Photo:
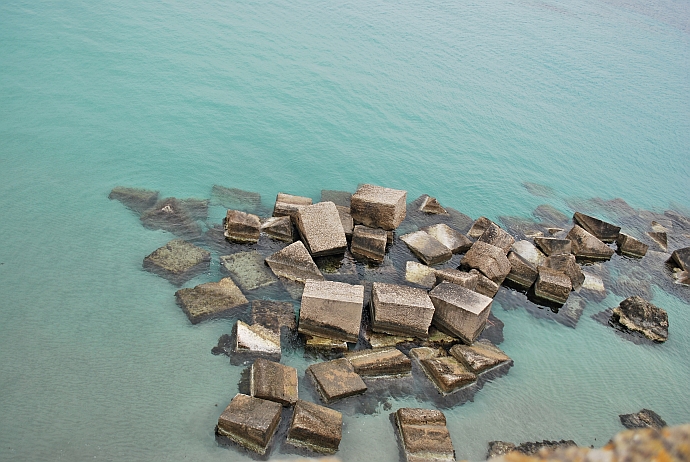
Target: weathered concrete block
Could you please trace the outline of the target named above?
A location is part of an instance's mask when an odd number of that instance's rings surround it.
[[[280,334],[281,328],[285,328],[291,330],[295,330],[297,326],[295,313],[293,304],[289,302],[283,302],[268,300],[253,300],[251,303],[251,320],[252,324],[258,324],[268,329]]]
[[[298,329],[300,333],[356,343],[359,337],[364,297],[364,286],[332,281],[325,281],[307,280],[302,297]]]
[[[687,247],[675,250],[672,254],[672,258],[676,265],[684,271],[690,271],[690,247]]]
[[[298,377],[297,370],[293,367],[287,366],[261,358],[258,358],[252,365],[250,371],[250,396],[280,403],[284,406],[294,405],[298,400]]]
[[[229,272],[233,279],[243,291],[250,291],[276,283],[278,280],[270,270],[264,263],[264,257],[256,251],[250,251],[248,252],[241,252],[220,257],[220,263],[222,268]]]
[[[287,242],[294,242],[293,225],[289,216],[282,216],[280,217],[271,217],[265,220],[261,225],[260,230],[271,238]]]
[[[608,223],[596,218],[578,212],[574,212],[573,221],[589,233],[593,235],[600,240],[606,243],[610,243],[616,241],[621,228],[612,224]]]
[[[356,372],[350,362],[344,358],[340,358],[334,360],[310,365],[307,369],[307,374],[312,380],[323,401],[329,403],[336,400],[363,393],[367,390],[367,386]]]
[[[572,252],[576,257],[591,260],[609,260],[614,253],[614,251],[603,242],[579,226],[575,225],[569,232],[567,236],[572,244]]]
[[[256,212],[261,206],[261,196],[259,193],[246,191],[235,188],[229,188],[218,185],[213,185],[211,193],[211,204],[222,206],[227,209],[239,210],[246,212]]]
[[[349,360],[355,371],[361,376],[369,377],[396,376],[408,374],[411,370],[411,360],[398,349],[390,348],[369,349],[361,350],[345,353],[345,358]]]
[[[395,335],[408,335],[420,337],[426,337],[434,314],[434,306],[425,290],[405,286],[375,282],[372,288],[371,313],[372,319],[372,329],[376,332],[380,332]]]
[[[585,279],[585,276],[577,263],[574,255],[570,254],[566,255],[554,255],[547,258],[544,262],[543,266],[565,273],[571,280],[572,289],[575,290],[582,286]]]
[[[663,251],[668,251],[668,243],[667,232],[663,231],[661,232],[647,232],[647,234],[652,240],[658,244]]]
[[[172,283],[179,286],[204,271],[208,269],[211,258],[210,252],[185,241],[180,239],[176,239],[169,242],[144,258],[143,263],[143,268],[149,271],[167,279]]]
[[[448,215],[448,213],[440,204],[436,198],[427,195],[423,195],[421,199],[421,203],[418,210],[425,213],[429,214],[444,215]]]
[[[151,208],[143,212],[140,217],[140,221],[145,228],[155,230],[159,229],[167,231],[186,239],[196,239],[201,235],[202,231],[200,225],[195,221],[181,201],[175,198],[168,198],[159,201]]]
[[[477,380],[477,375],[464,365],[454,358],[447,356],[443,353],[434,356],[430,351],[427,356],[418,360],[421,367],[425,374],[431,381],[440,393],[445,394],[451,393],[462,387],[472,384]]]
[[[491,223],[477,240],[500,248],[507,254],[515,240],[511,235],[494,223]]]
[[[642,258],[646,254],[648,249],[648,245],[643,243],[631,236],[620,232],[616,241],[618,248],[621,254],[632,257]]]
[[[614,308],[611,317],[611,323],[614,325],[619,325],[626,330],[640,333],[649,339],[656,342],[665,342],[668,338],[668,329],[669,325],[667,312],[638,296],[633,296],[622,301],[618,307]]]
[[[264,456],[280,421],[282,408],[280,404],[238,393],[219,417],[216,433],[223,436],[240,445]]]
[[[224,221],[225,237],[233,242],[244,243],[256,243],[260,236],[261,223],[258,216],[235,210],[228,210]]]
[[[564,239],[541,237],[535,237],[534,241],[537,247],[542,250],[545,255],[547,256],[565,254],[570,254],[572,249],[572,242],[568,239]]]
[[[472,241],[463,234],[455,230],[446,224],[441,223],[422,228],[421,230],[432,236],[442,244],[450,249],[452,253],[462,253],[467,251],[472,245]]]
[[[478,282],[478,272],[471,273],[454,269],[440,269],[435,271],[436,275],[436,282],[439,284],[444,281],[462,286],[470,290],[475,290]]]
[[[262,357],[279,361],[282,353],[280,339],[280,334],[274,331],[257,324],[253,325],[249,325],[237,319],[234,329],[234,337],[235,341],[234,345],[233,352],[237,359],[241,360]]]
[[[387,188],[367,184],[360,186],[352,197],[351,204],[351,213],[352,217],[356,223],[363,224],[370,227],[388,230],[393,230],[398,227],[405,217],[406,213],[406,191]]]
[[[117,200],[133,211],[140,214],[154,206],[158,200],[159,192],[145,189],[124,187],[120,186],[113,188],[109,195],[109,200]]]
[[[487,340],[479,340],[470,345],[464,345],[458,344],[453,346],[449,351],[450,354],[476,374],[478,374],[506,362],[513,361],[504,352]]]
[[[266,258],[265,260],[275,275],[289,279],[305,283],[307,279],[323,280],[324,278],[305,246],[300,240],[291,244]]]
[[[528,288],[532,286],[537,278],[538,272],[536,267],[515,252],[512,251],[508,253],[507,258],[511,265],[511,271],[505,278],[509,280],[521,287]]]
[[[178,290],[175,294],[178,302],[189,319],[194,324],[208,318],[223,316],[236,309],[246,306],[248,301],[240,290],[230,278],[224,278],[217,282],[212,282],[199,285],[193,288],[187,288]]]
[[[287,437],[287,442],[295,446],[306,448],[319,453],[332,454],[337,451],[342,437],[342,413],[307,401],[300,400],[296,403]]]
[[[482,216],[475,221],[470,229],[467,233],[468,237],[475,240],[479,239],[486,230],[493,222],[486,217]]]
[[[502,283],[506,276],[510,273],[511,267],[504,251],[500,248],[481,241],[476,241],[467,253],[466,253],[461,261],[461,265],[471,268],[477,269],[494,282],[498,284]]]
[[[492,299],[496,295],[500,287],[500,285],[496,283],[475,269],[473,269],[468,273],[476,275],[477,279],[477,283],[474,291],[478,293],[486,296]]]
[[[273,215],[274,217],[281,216],[290,216],[293,220],[296,219],[297,213],[302,207],[312,205],[313,202],[311,198],[301,196],[297,196],[283,193],[278,193],[274,207]]]
[[[423,231],[417,231],[401,236],[401,239],[418,258],[427,265],[435,265],[449,260],[452,256],[451,250],[436,239],[430,235]]]
[[[346,236],[347,238],[351,237],[354,231],[354,222],[352,217],[350,213],[350,208],[336,205],[340,218],[341,223]]]
[[[526,240],[518,240],[511,246],[511,250],[522,257],[533,265],[535,268],[541,265],[546,257],[535,245],[530,242]]]
[[[387,233],[384,229],[366,227],[361,225],[356,225],[353,232],[351,246],[351,250],[352,254],[376,261],[383,261],[385,255],[387,242]]]
[[[347,241],[337,208],[332,202],[321,202],[316,204],[300,208],[297,213],[296,218],[298,228],[305,245],[313,256],[321,256],[339,254],[344,253],[347,248]]]
[[[321,190],[321,197],[320,202],[333,202],[337,206],[341,206],[349,209],[351,204],[352,193],[346,191],[330,190]]]
[[[433,324],[438,327],[457,336],[467,343],[472,343],[481,333],[484,328],[491,309],[492,299],[483,295],[458,285],[446,282],[442,282],[428,294],[436,310],[433,319]]]
[[[535,296],[560,304],[564,304],[570,294],[572,287],[570,278],[565,273],[543,266],[538,267],[539,274],[535,284]]]
[[[596,295],[602,300],[606,297],[607,293],[602,278],[592,273],[586,272],[582,272],[585,277],[580,289],[588,291]]]
[[[406,261],[406,272],[405,277],[407,281],[428,288],[432,288],[436,282],[436,273],[434,269],[420,263],[412,261]]]
[[[450,434],[446,426],[446,420],[442,411],[425,409],[402,408],[395,412],[396,425],[406,462],[455,462],[455,454]]]

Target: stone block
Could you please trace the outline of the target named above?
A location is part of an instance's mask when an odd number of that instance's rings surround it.
[[[336,205],[336,210],[337,208],[340,218],[341,224],[343,228],[345,234],[348,238],[352,236],[354,229],[354,222],[350,213],[350,208]]]
[[[576,257],[588,260],[609,260],[615,252],[603,242],[579,226],[575,225],[569,232],[567,236],[571,242],[572,252]]]
[[[467,343],[472,343],[481,333],[484,328],[491,309],[492,299],[488,297],[458,285],[446,282],[442,282],[428,294],[436,310],[433,319],[433,324],[443,330],[457,336]]]
[[[293,220],[296,219],[297,213],[302,207],[312,205],[313,202],[311,198],[282,193],[278,193],[274,207],[273,215],[274,217],[283,216],[290,216]]]
[[[355,223],[362,224],[374,228],[381,228],[387,230],[393,230],[398,227],[405,217],[406,213],[406,191],[399,190],[366,184],[360,186],[352,197],[351,204],[351,214]]]
[[[262,222],[260,230],[271,238],[274,239],[286,242],[293,242],[294,240],[293,225],[290,217],[286,216],[282,216],[278,217],[271,217]]]
[[[452,356],[463,364],[476,374],[483,372],[506,362],[513,361],[504,352],[487,340],[479,340],[470,345],[463,345],[459,344],[452,346],[449,352]]]
[[[660,343],[665,342],[668,338],[668,315],[666,311],[645,300],[638,296],[632,296],[622,301],[618,307],[614,308],[611,317],[611,324],[615,326],[620,326],[624,330],[640,333],[650,340]]]
[[[251,303],[251,320],[252,324],[257,324],[262,326],[279,334],[282,327],[291,330],[295,330],[297,326],[295,313],[293,304],[289,302],[283,302],[268,300],[253,300]]]
[[[461,265],[478,270],[494,282],[500,285],[511,270],[511,266],[503,249],[486,243],[481,241],[476,241],[464,256],[461,261]]]
[[[648,245],[643,243],[631,236],[623,233],[619,233],[616,241],[618,248],[619,252],[624,255],[631,257],[642,258],[646,254],[648,249]]]
[[[347,241],[337,208],[332,202],[321,202],[316,204],[300,208],[297,213],[296,220],[298,229],[307,249],[308,249],[312,256],[320,256],[340,254],[344,253],[347,248]]]
[[[522,257],[529,262],[535,267],[541,266],[543,262],[546,257],[535,245],[530,242],[526,240],[518,240],[511,246],[511,250]]]
[[[362,257],[376,261],[383,261],[385,255],[387,242],[387,231],[377,228],[371,228],[361,225],[356,225],[352,234],[351,251],[353,255]]]
[[[668,241],[667,232],[663,231],[661,232],[647,232],[647,235],[655,242],[656,242],[663,251],[668,251]]]
[[[574,222],[588,232],[603,242],[608,243],[615,242],[621,229],[621,228],[612,224],[603,221],[594,217],[583,214],[579,212],[575,212],[573,219]]]
[[[511,271],[505,278],[509,280],[521,287],[528,288],[534,284],[538,274],[537,268],[525,259],[513,251],[508,253],[507,258],[511,265]]]
[[[300,240],[291,244],[266,258],[265,261],[269,266],[275,275],[303,283],[308,279],[323,280],[324,278],[305,246]]]
[[[143,259],[143,268],[149,271],[167,279],[172,283],[179,286],[202,272],[208,270],[211,258],[210,252],[192,244],[180,239],[176,239],[159,248]]]
[[[395,422],[399,436],[399,440],[407,462],[455,462],[455,453],[450,434],[446,426],[446,420],[442,411],[425,409],[402,408],[395,412]]]
[[[270,270],[264,263],[264,257],[256,251],[250,251],[246,252],[241,252],[229,255],[219,257],[221,267],[230,274],[233,279],[243,291],[249,291],[254,290],[276,283],[278,280]]]
[[[158,200],[159,192],[145,189],[124,187],[120,186],[113,188],[108,197],[112,200],[117,200],[133,211],[140,214],[154,206]]]
[[[346,191],[330,190],[321,190],[321,202],[333,202],[337,206],[341,206],[348,209],[350,208],[351,204],[352,193]]]
[[[432,288],[436,282],[436,273],[434,269],[420,263],[412,261],[406,261],[406,270],[405,277],[407,281],[427,288]]]
[[[541,265],[538,269],[539,273],[535,285],[535,295],[540,298],[559,304],[564,304],[571,292],[572,286],[570,278],[564,273]]]
[[[340,358],[334,360],[310,365],[307,369],[307,374],[311,379],[324,402],[328,403],[351,396],[363,393],[367,390],[367,386],[356,372],[350,362],[344,358]]]
[[[500,285],[494,282],[483,274],[476,270],[477,269],[473,269],[468,273],[471,275],[476,275],[477,281],[474,291],[478,293],[486,296],[492,298],[496,295],[500,287]]]
[[[193,324],[195,324],[205,319],[223,316],[246,306],[248,301],[240,290],[230,278],[224,278],[217,282],[212,282],[199,285],[193,288],[186,288],[178,290],[175,294],[178,303]]]
[[[434,265],[442,263],[449,260],[452,256],[451,250],[436,239],[430,235],[423,231],[417,231],[401,236],[401,239],[415,255],[424,263],[428,265]]]
[[[462,253],[467,251],[472,246],[472,242],[463,234],[455,230],[449,226],[443,223],[442,223],[422,228],[421,230],[432,236],[442,244],[451,250],[452,253]]]
[[[673,252],[672,255],[673,262],[680,268],[684,271],[690,271],[690,247],[686,247],[684,248],[678,249]]]
[[[349,360],[353,367],[355,372],[364,377],[400,376],[411,373],[411,360],[398,349],[389,347],[390,348],[369,349],[361,350],[345,353],[345,358]]]
[[[419,337],[426,337],[434,314],[434,306],[425,290],[405,286],[375,282],[372,288],[371,313],[372,321],[372,329],[376,332],[386,333],[394,335],[407,335]]]
[[[543,237],[535,237],[534,241],[537,247],[547,256],[565,254],[570,254],[572,249],[571,245],[571,241],[568,239],[563,239]]]
[[[159,201],[151,208],[143,212],[140,217],[140,221],[145,228],[156,230],[161,229],[172,233],[185,239],[195,239],[201,236],[202,231],[200,225],[195,221],[181,201],[175,198],[168,198]]]
[[[228,210],[224,222],[224,234],[227,239],[234,242],[243,243],[256,243],[260,237],[261,223],[258,216],[240,211],[234,210]]]
[[[478,282],[478,272],[471,273],[454,269],[440,269],[435,271],[436,275],[436,282],[440,283],[444,281],[459,285],[471,290],[475,290]]]
[[[298,329],[300,333],[356,343],[359,337],[364,297],[364,286],[332,281],[325,281],[307,280],[302,297]]]
[[[570,254],[566,255],[554,255],[547,258],[544,262],[543,266],[565,273],[570,278],[572,289],[575,290],[581,287],[585,279],[585,276],[577,263],[574,255]]]
[[[286,406],[294,405],[298,400],[298,377],[297,370],[293,367],[283,365],[263,358],[258,358],[252,365],[250,371],[250,396],[276,402]]]
[[[479,239],[486,230],[493,222],[486,217],[482,216],[475,221],[467,233],[468,238],[476,240]]]
[[[307,401],[299,400],[295,406],[291,423],[287,436],[287,442],[295,446],[303,447],[316,452],[326,454],[332,454],[337,451],[342,437],[342,413]]]
[[[441,394],[446,394],[451,393],[461,388],[476,382],[477,378],[476,374],[453,357],[443,355],[439,356],[420,360],[419,362],[425,374],[431,381]]]
[[[256,212],[261,206],[261,196],[259,193],[247,191],[235,188],[229,188],[218,185],[213,185],[211,193],[211,205],[219,205],[227,209],[239,210],[246,212]]]
[[[515,241],[516,240],[504,230],[494,223],[490,223],[489,225],[478,239],[480,241],[501,248],[506,255]]]
[[[249,325],[237,319],[233,334],[234,336],[233,355],[238,362],[261,357],[279,361],[282,353],[280,339],[280,334],[274,331],[257,324]]]
[[[427,195],[423,195],[421,199],[421,203],[418,210],[425,213],[429,214],[444,215],[448,215],[448,213],[440,204],[436,198]]]
[[[282,406],[277,403],[241,394],[237,394],[220,416],[216,429],[216,433],[225,437],[251,451],[264,455],[277,428],[281,418]]]

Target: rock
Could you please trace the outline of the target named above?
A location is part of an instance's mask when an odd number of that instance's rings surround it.
[[[473,269],[468,273],[471,275],[476,275],[477,279],[477,283],[474,291],[478,293],[486,296],[492,298],[496,295],[500,287],[500,285],[496,283],[475,269]]]
[[[568,216],[563,213],[554,207],[550,205],[546,204],[541,204],[533,211],[533,215],[544,223],[550,225],[565,225],[568,221]]]
[[[470,290],[475,290],[479,279],[478,272],[472,273],[451,269],[440,269],[435,271],[436,277],[436,282],[440,283],[444,281],[462,286]]]
[[[352,234],[351,251],[353,255],[359,256],[376,261],[383,261],[385,255],[387,242],[387,231],[377,228],[371,228],[361,225],[356,225]]]
[[[310,365],[306,370],[320,395],[322,400],[327,403],[354,395],[363,393],[367,390],[367,386],[356,372],[350,362],[344,358],[333,360]]]
[[[249,251],[247,252],[241,252],[220,257],[220,263],[222,268],[229,272],[233,279],[243,291],[250,291],[276,283],[278,280],[270,270],[264,265],[264,257],[256,251]]]
[[[572,242],[568,239],[562,239],[542,237],[535,237],[534,241],[537,247],[543,251],[546,256],[566,254],[570,254],[572,247],[571,248]]]
[[[491,441],[488,444],[487,460],[488,459],[505,455],[512,451],[516,448],[515,444],[509,442],[499,441]]]
[[[480,373],[497,366],[503,363],[513,361],[504,352],[487,340],[479,340],[470,345],[464,345],[458,344],[453,346],[449,351],[452,356],[459,361],[476,374]]]
[[[376,332],[407,336],[424,337],[428,336],[428,329],[434,315],[434,306],[425,290],[405,286],[376,282],[373,283],[371,304],[372,329]]]
[[[579,265],[577,264],[575,256],[571,254],[564,255],[564,254],[549,256],[544,262],[543,266],[565,273],[570,278],[572,289],[575,290],[579,288],[583,284],[585,277]]]
[[[576,446],[576,442],[569,440],[549,441],[546,440],[538,442],[526,442],[516,446],[515,451],[527,455],[543,455],[549,454],[556,450]]]
[[[261,358],[258,358],[252,365],[250,371],[250,395],[254,397],[276,402],[286,406],[294,405],[298,399],[298,379],[297,370],[293,367],[287,366]]]
[[[400,408],[395,413],[395,423],[406,462],[455,462],[455,453],[450,434],[446,426],[446,420],[444,414],[440,411],[436,410],[409,408]]]
[[[436,198],[426,195],[424,195],[422,199],[419,211],[430,214],[444,215],[448,215],[448,213],[439,203]]]
[[[274,217],[283,216],[288,216],[295,220],[298,212],[303,207],[312,205],[312,199],[306,197],[291,195],[283,193],[278,193],[275,204],[273,214]]]
[[[117,186],[112,190],[108,196],[110,200],[117,200],[133,211],[140,214],[154,206],[158,200],[159,192],[145,189]]]
[[[667,234],[664,230],[663,232],[647,232],[647,234],[652,240],[658,244],[663,251],[668,251],[668,241]]]
[[[672,254],[672,258],[675,264],[684,271],[690,271],[690,247],[687,247],[675,250]]]
[[[354,285],[333,281],[327,281],[307,280],[302,297],[298,329],[300,333],[356,343],[359,337],[364,296],[364,285]]]
[[[225,237],[233,242],[242,243],[256,243],[260,236],[261,224],[258,216],[235,210],[228,210],[224,221]]]
[[[265,260],[275,275],[303,283],[308,279],[323,280],[324,278],[304,245],[300,240],[291,244],[266,258]]]
[[[167,231],[186,239],[196,239],[201,235],[202,231],[200,226],[190,215],[182,202],[175,198],[168,198],[158,202],[151,208],[141,214],[140,219],[144,227],[155,230],[159,229]]]
[[[603,300],[606,296],[606,289],[604,285],[603,280],[598,276],[592,273],[586,272],[582,272],[585,278],[582,284],[581,289],[587,291],[596,295],[599,300]]]
[[[352,193],[346,191],[330,190],[321,190],[321,202],[333,202],[337,206],[339,206],[350,209],[351,203]]]
[[[428,265],[434,265],[442,263],[451,259],[452,255],[451,250],[436,239],[430,235],[423,231],[417,231],[412,233],[406,234],[400,238],[417,257],[423,262]]]
[[[179,286],[202,272],[208,270],[211,258],[210,252],[185,241],[180,239],[176,239],[159,248],[144,258],[143,263],[144,269],[167,279],[172,283]]]
[[[504,251],[504,255],[507,254],[515,240],[515,239],[497,225],[495,223],[491,223],[486,229],[483,234],[479,237],[478,241],[484,242],[502,249]]]
[[[573,218],[574,222],[588,232],[603,242],[608,243],[615,242],[618,237],[621,228],[593,217],[575,211]]]
[[[246,212],[256,212],[261,206],[261,197],[259,193],[246,191],[235,188],[229,188],[218,185],[213,185],[211,193],[211,205],[219,205],[227,209],[239,210]]]
[[[478,270],[494,282],[500,285],[511,270],[511,266],[503,249],[486,243],[482,241],[476,241],[470,249],[464,256],[461,261],[461,265]]]
[[[399,376],[409,374],[411,370],[411,360],[396,348],[388,347],[390,348],[369,349],[361,350],[345,353],[345,358],[349,360],[353,367],[355,372],[361,376],[366,377]]]
[[[449,226],[443,223],[442,223],[422,228],[421,231],[425,232],[437,240],[446,247],[451,250],[452,253],[462,253],[467,251],[472,246],[472,242],[463,234],[455,230]]]
[[[646,254],[649,246],[645,244],[634,238],[633,237],[623,233],[619,233],[618,237],[616,240],[619,252],[624,255],[632,257],[642,258]]]
[[[619,415],[621,423],[628,429],[651,428],[659,430],[666,426],[666,423],[658,414],[651,410],[647,409],[643,409],[635,414],[629,414]]]
[[[207,318],[219,317],[237,309],[247,305],[248,301],[240,290],[230,278],[224,278],[217,282],[211,282],[199,285],[193,288],[187,288],[178,290],[175,294],[178,302],[193,325]]]
[[[267,452],[267,449],[280,421],[282,408],[280,404],[238,393],[219,417],[216,433],[226,437],[232,441],[248,449],[263,455]]]
[[[313,256],[335,255],[344,253],[347,248],[347,241],[337,208],[332,202],[321,202],[316,204],[300,208],[296,216],[297,226],[306,247]]]
[[[281,302],[269,300],[253,300],[251,303],[251,320],[252,324],[258,324],[276,333],[280,334],[282,327],[290,330],[295,330],[297,326],[294,308],[293,304],[289,302]]]
[[[446,356],[445,353],[434,356],[432,352],[428,352],[428,354],[421,358],[419,354],[414,355],[418,360],[421,367],[425,374],[431,381],[440,393],[444,395],[476,382],[477,376],[464,365],[452,357]]]
[[[306,336],[306,349],[321,353],[343,353],[348,351],[348,347],[347,342],[316,336]]]
[[[235,340],[233,353],[238,362],[247,359],[251,359],[259,357],[268,358],[279,362],[281,355],[281,351],[280,334],[272,330],[266,328],[258,324],[249,325],[237,319],[233,332]]]
[[[365,225],[374,228],[381,228],[387,230],[393,230],[398,227],[405,217],[406,213],[406,191],[398,190],[366,184],[360,186],[352,197],[351,204],[351,214],[353,219],[356,223]]]
[[[492,299],[488,297],[458,285],[446,282],[442,282],[428,294],[435,308],[433,319],[433,324],[443,330],[457,336],[467,343],[472,343],[481,333],[485,325],[491,309]]]
[[[565,304],[572,289],[572,284],[570,278],[564,273],[541,265],[538,269],[539,274],[535,284],[535,295],[540,298],[551,301],[558,304]]]
[[[406,261],[406,270],[405,279],[409,282],[428,288],[432,288],[436,282],[436,273],[434,269],[420,263],[412,261]]]
[[[292,445],[305,448],[320,453],[331,454],[337,452],[342,436],[342,413],[304,400],[299,400],[295,406],[291,423],[287,436],[287,442]]]
[[[507,257],[511,267],[510,273],[505,278],[509,280],[521,287],[528,288],[532,286],[537,278],[538,272],[536,267],[515,252],[512,251],[508,253]]]
[[[493,222],[486,217],[482,216],[475,221],[467,233],[468,237],[475,240],[480,238],[485,231]]]
[[[337,205],[335,206],[338,211],[343,229],[347,238],[351,237],[353,233],[354,227],[354,222],[350,213],[350,208]]]
[[[516,242],[511,246],[511,250],[522,257],[530,263],[535,267],[541,266],[546,256],[530,242],[526,240],[521,240]]]
[[[293,226],[291,219],[287,216],[282,216],[280,217],[271,217],[267,219],[261,224],[260,231],[272,238],[290,243],[294,241]]]
[[[575,225],[569,232],[567,236],[572,245],[572,252],[576,257],[591,260],[609,260],[614,253],[614,251],[600,240],[579,226]]]
[[[668,316],[666,311],[637,296],[633,296],[622,301],[619,306],[613,309],[610,323],[615,326],[617,325],[626,330],[640,333],[649,339],[656,342],[665,342],[668,338]]]

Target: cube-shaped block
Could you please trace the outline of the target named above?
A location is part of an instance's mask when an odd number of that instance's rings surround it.
[[[434,225],[422,228],[421,230],[432,236],[445,246],[450,249],[453,254],[465,252],[472,246],[472,243],[468,237],[444,223],[440,223]]]
[[[353,366],[356,373],[362,376],[368,376],[373,377],[402,375],[410,373],[411,369],[411,360],[399,350],[395,348],[380,348],[378,349],[367,349],[354,351],[346,353],[345,356]]]
[[[401,236],[401,239],[415,255],[423,262],[428,265],[435,265],[449,260],[452,256],[451,250],[429,234],[423,231],[417,231]]]
[[[453,346],[449,351],[451,355],[466,366],[475,373],[478,374],[506,362],[513,361],[504,352],[487,340],[480,340],[470,345],[464,345],[458,344]]]
[[[572,219],[575,223],[605,243],[610,243],[616,241],[621,228],[591,216],[586,215],[576,211]]]
[[[434,314],[434,306],[425,290],[404,286],[377,282],[373,284],[371,305],[372,329],[377,332],[386,333],[394,335],[406,335],[422,337],[426,337]]]
[[[278,251],[266,258],[265,261],[269,266],[275,275],[303,283],[308,279],[323,280],[324,278],[305,246],[301,241],[297,241]]]
[[[433,321],[434,325],[459,337],[467,343],[471,343],[482,333],[491,310],[492,299],[488,297],[458,285],[446,282],[442,282],[428,294],[436,309]]]
[[[539,274],[535,284],[535,295],[540,298],[551,301],[558,304],[564,304],[569,296],[572,289],[572,284],[568,275],[560,271],[542,266],[538,268]]]
[[[571,242],[572,253],[578,258],[588,260],[609,260],[614,253],[613,249],[609,247],[602,241],[595,236],[576,224],[569,232],[567,237]]]
[[[312,205],[312,199],[310,198],[282,193],[278,193],[275,204],[273,214],[274,217],[283,216],[288,216],[295,220],[298,211],[303,207]]]
[[[571,254],[572,242],[568,239],[563,239],[543,237],[535,237],[534,241],[536,245],[544,254],[548,256],[564,254]]]
[[[234,210],[228,210],[224,221],[225,237],[229,240],[241,243],[256,243],[260,236],[261,223],[258,216],[240,211]]]
[[[634,257],[641,258],[646,254],[648,249],[648,245],[643,243],[631,236],[624,233],[619,233],[618,237],[616,241],[619,251],[624,255]]]
[[[307,280],[302,297],[298,328],[299,332],[304,334],[329,338],[342,341],[357,342],[359,335],[364,297],[364,286],[332,281],[325,281]]]
[[[216,429],[217,433],[246,448],[262,455],[265,454],[281,418],[282,406],[278,403],[257,398],[242,394],[237,394],[220,416]]]
[[[361,225],[356,225],[353,232],[351,246],[351,250],[352,254],[376,261],[383,261],[385,255],[387,242],[387,231],[377,228],[371,228]]]
[[[516,240],[504,230],[494,223],[491,223],[486,229],[483,234],[479,237],[479,241],[501,248],[506,253],[508,252],[515,241]]]
[[[406,213],[406,191],[387,188],[368,184],[364,184],[358,188],[351,200],[351,213],[353,220],[357,223],[365,225],[374,228],[381,228],[387,230],[393,230],[398,227],[405,217]]]
[[[305,244],[312,256],[323,256],[344,253],[347,248],[347,241],[338,210],[333,202],[321,202],[316,204],[300,208],[297,213],[296,217],[298,229]]]
[[[510,272],[511,266],[503,249],[486,243],[481,241],[476,241],[464,256],[461,262],[463,266],[476,269],[497,284],[501,284],[505,278]]]

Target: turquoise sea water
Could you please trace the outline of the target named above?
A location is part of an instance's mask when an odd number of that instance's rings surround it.
[[[212,433],[219,414],[237,391],[241,370],[209,352],[221,334],[231,331],[231,319],[191,325],[175,303],[173,285],[141,269],[142,258],[172,238],[170,233],[143,229],[137,216],[106,195],[117,184],[157,189],[165,196],[208,198],[213,183],[260,192],[268,208],[279,191],[319,198],[321,188],[354,190],[361,181],[405,189],[412,200],[424,192],[473,217],[527,216],[544,201],[570,214],[573,198],[624,198],[631,206],[659,211],[690,206],[690,6],[683,1],[627,2],[611,1],[361,2],[139,2],[7,1],[0,3],[0,317],[0,460],[246,460],[247,454],[217,444]],[[603,302],[589,302],[575,329],[495,303],[494,312],[505,324],[503,348],[516,362],[508,375],[486,385],[471,402],[445,411],[458,458],[483,459],[488,441],[499,439],[516,442],[565,438],[583,445],[602,445],[621,428],[617,415],[651,407],[672,425],[690,421],[687,385],[690,381],[690,305],[653,285],[653,302],[669,311],[671,337],[664,345],[635,345],[589,317],[624,298],[611,293]],[[386,409],[370,415],[347,415],[339,456],[344,460],[398,460],[398,449]],[[521,183],[537,182],[553,189],[548,198],[531,195]],[[211,271],[185,284],[189,286],[219,278],[215,256]],[[308,363],[298,351],[284,357],[303,372]],[[426,405],[411,398],[394,401],[393,408]],[[220,223],[224,210],[214,207],[208,224]]]

